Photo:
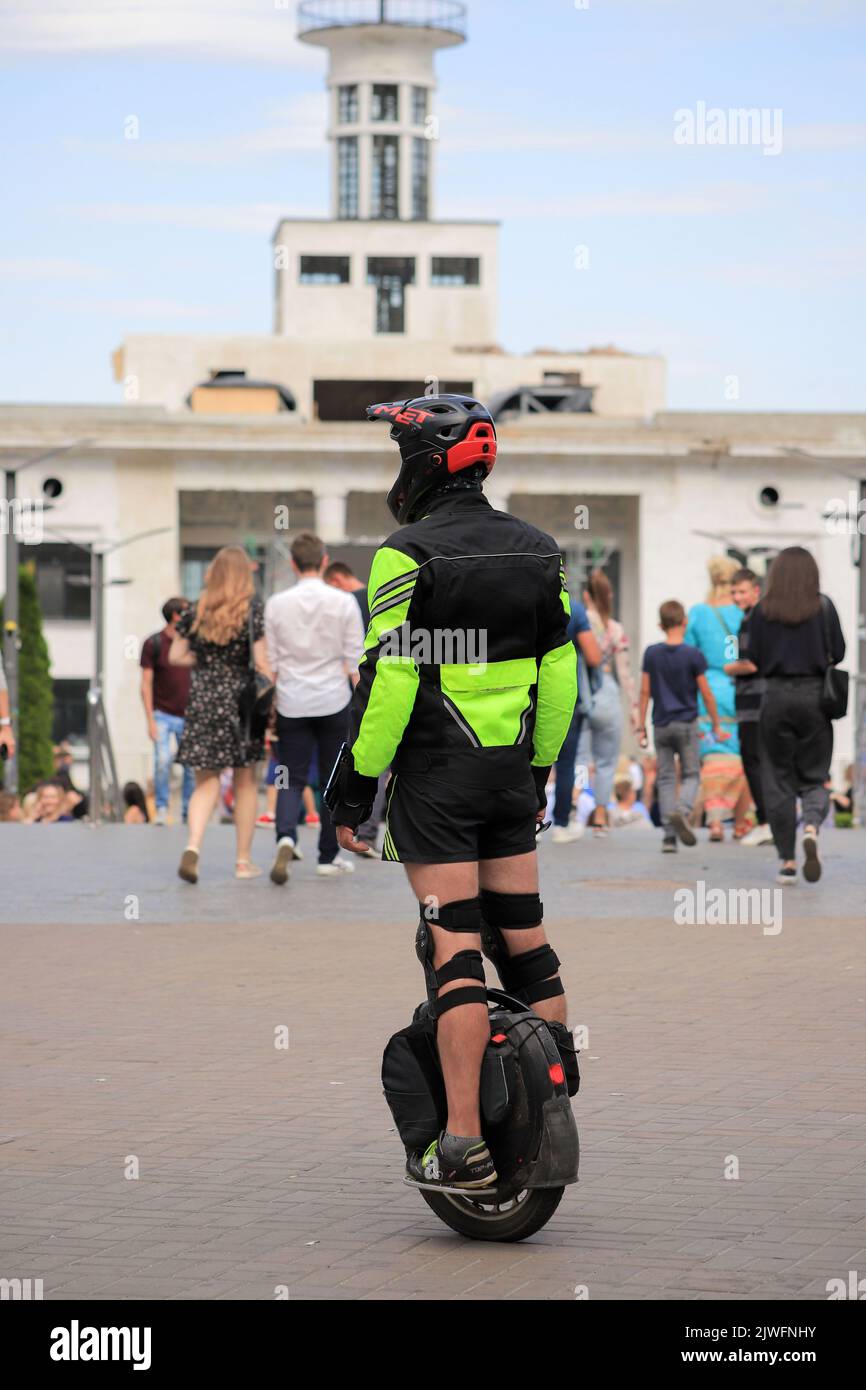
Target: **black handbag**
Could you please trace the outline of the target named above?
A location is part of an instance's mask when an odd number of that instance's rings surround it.
[[[825,595],[820,598],[827,667],[825,671],[819,704],[821,709],[830,720],[838,720],[847,714],[849,690],[849,674],[832,662],[831,653],[832,647],[829,622],[829,605]]]
[[[260,741],[264,736],[270,715],[275,693],[274,682],[257,670],[255,665],[253,615],[253,604],[251,600],[248,615],[248,669],[246,681],[239,695],[238,710],[242,732],[247,743]]]

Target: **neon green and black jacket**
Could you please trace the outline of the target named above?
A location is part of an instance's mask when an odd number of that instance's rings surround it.
[[[430,500],[427,516],[395,532],[375,554],[368,589],[370,620],[351,709],[349,742],[356,772],[374,778],[409,754],[447,755],[472,751],[472,762],[493,765],[497,757],[511,765],[549,766],[557,757],[570,725],[577,695],[575,647],[566,634],[569,606],[560,551],[551,537],[518,518],[491,508],[481,491],[444,492]]]

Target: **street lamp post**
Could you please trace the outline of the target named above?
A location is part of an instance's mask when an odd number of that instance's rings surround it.
[[[108,782],[107,790],[113,817],[120,816],[120,790],[104,702],[104,595],[106,587],[128,584],[132,581],[121,579],[106,582],[104,561],[107,555],[136,541],[171,531],[172,527],[159,527],[140,532],[100,549],[95,543],[89,547],[91,554],[91,575],[92,613],[94,624],[94,666],[93,679],[87,697],[90,786],[89,820],[94,826],[102,822],[106,790],[104,784]]]

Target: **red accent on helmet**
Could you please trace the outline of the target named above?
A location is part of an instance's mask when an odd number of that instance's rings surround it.
[[[561,1085],[565,1083],[565,1078],[562,1064],[558,1063],[549,1067],[549,1073],[551,1081],[556,1085]]]
[[[497,446],[494,429],[490,423],[480,421],[472,424],[465,438],[447,449],[447,465],[449,473],[457,472],[476,463],[483,463],[487,465],[487,473],[491,471],[496,458]]]
[[[500,1032],[491,1036],[491,1041],[495,1043],[501,1043],[507,1041],[506,1034]]]

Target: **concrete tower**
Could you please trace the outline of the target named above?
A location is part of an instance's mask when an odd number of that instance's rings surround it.
[[[460,44],[465,38],[465,6],[450,0],[327,0],[306,0],[298,9],[299,39],[328,49],[329,131],[332,150],[331,213],[337,219],[428,220],[432,215],[432,157],[437,127],[431,106],[435,85],[433,58],[436,49]]]
[[[285,339],[330,345],[333,378],[342,376],[341,354],[352,343],[353,379],[361,377],[357,344],[364,343],[363,366],[366,378],[394,382],[407,379],[406,344],[411,343],[427,366],[420,381],[437,372],[441,348],[490,347],[496,340],[497,222],[433,221],[433,154],[440,134],[432,107],[435,51],[465,41],[466,6],[452,0],[305,0],[298,7],[299,38],[327,50],[331,163],[331,216],[326,219],[282,219],[275,235],[276,294],[275,332]],[[319,418],[333,418],[333,410],[355,412],[355,398],[334,402],[332,389],[323,385],[316,393]]]

